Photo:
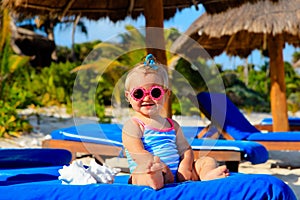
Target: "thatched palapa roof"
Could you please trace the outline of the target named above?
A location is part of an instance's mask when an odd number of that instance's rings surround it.
[[[9,8],[18,14],[26,17],[38,15],[46,15],[52,17],[59,17],[76,15],[80,15],[88,18],[89,19],[97,20],[103,17],[107,17],[114,22],[125,19],[128,15],[135,19],[143,13],[145,3],[151,4],[151,1],[141,0],[107,0],[103,1],[97,0],[49,0],[45,1],[37,0],[3,0],[2,2],[3,6]],[[164,8],[164,19],[168,19],[174,16],[177,11],[194,5],[196,6],[201,3],[204,6],[207,13],[213,14],[221,12],[231,8],[240,6],[246,2],[250,2],[253,3],[259,0],[187,0],[162,0]]]
[[[282,35],[284,41],[295,46],[300,46],[300,0],[262,0],[260,1],[250,1],[243,4],[238,7],[230,9],[225,12],[221,12],[216,14],[210,14],[206,13],[199,17],[189,28],[185,33],[205,48],[212,57],[219,55],[224,52],[233,56],[247,57],[255,49],[266,50],[268,36]],[[188,48],[189,44],[184,44],[185,41],[181,41],[176,48],[179,49],[184,49]]]
[[[145,3],[151,4],[151,1],[139,0],[107,0],[103,1],[99,0],[49,0],[45,1],[37,0],[3,0],[3,6],[9,8],[15,12],[24,16],[46,15],[52,17],[59,17],[76,15],[80,15],[89,19],[96,20],[105,17],[109,17],[110,20],[114,22],[121,20],[124,20],[127,16],[131,16],[134,20],[143,13]],[[201,2],[198,0],[163,0],[164,10],[164,18],[168,19],[174,16],[178,9],[180,10],[184,8],[189,7],[193,5],[197,5]],[[153,12],[155,13],[155,9]]]
[[[225,11],[229,9],[238,7],[244,4],[245,3],[249,2],[250,3],[255,3],[261,0],[202,0],[201,2],[205,8],[206,12],[210,14],[217,14]]]

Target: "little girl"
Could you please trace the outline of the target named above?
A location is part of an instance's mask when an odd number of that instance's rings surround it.
[[[168,73],[163,65],[156,63],[153,56],[150,53],[146,58],[145,62],[134,67],[128,74],[125,81],[125,96],[135,112],[134,116],[124,124],[122,132],[122,138],[128,160],[131,176],[129,182],[133,184],[150,186],[154,189],[160,189],[167,183],[180,182],[190,180],[209,180],[228,176],[229,172],[225,165],[217,167],[216,161],[210,157],[203,157],[194,161],[193,151],[185,138],[179,125],[176,121],[162,116],[161,114],[164,108],[164,104],[167,97],[171,92],[168,86],[169,84]]]

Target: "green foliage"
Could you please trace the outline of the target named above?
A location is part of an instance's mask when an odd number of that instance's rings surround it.
[[[300,52],[297,51],[293,53],[292,58],[292,62],[295,63],[300,59]]]
[[[113,43],[103,42],[95,45],[92,52],[88,55],[83,64],[77,67],[72,71],[80,74],[77,80],[76,91],[73,98],[76,100],[75,111],[78,115],[92,115],[96,114],[100,122],[110,122],[111,118],[105,114],[105,107],[111,104],[112,93],[115,86],[122,76],[137,63],[141,62],[141,58],[146,55],[145,49],[140,49],[135,47],[141,47],[141,42],[143,37],[136,29],[131,26],[125,27],[130,30],[130,34],[122,34],[120,35],[122,42],[117,44]],[[121,97],[116,99],[122,101]]]
[[[237,105],[242,108],[249,110],[268,112],[270,111],[270,86],[269,63],[266,62],[263,66],[256,66],[257,69],[255,70],[253,65],[248,66],[249,70],[248,75],[248,85],[246,86],[242,80],[245,78],[243,73],[244,69],[244,66],[240,66],[234,71],[226,71],[226,76],[224,76],[224,82],[226,86],[226,91]],[[290,63],[286,62],[284,65],[285,69],[285,73],[286,93],[288,106],[288,110],[294,113],[299,110],[300,94],[300,78]],[[294,55],[298,55],[296,52]]]
[[[102,59],[103,62],[97,63],[88,64],[85,66],[81,66],[75,69],[79,72],[76,81],[75,90],[73,93],[73,103],[75,111],[77,115],[84,115],[89,116],[96,114],[100,122],[104,122],[106,123],[110,122],[110,118],[105,115],[105,106],[111,105],[111,98],[114,86],[118,80],[124,72],[123,68],[117,65],[118,62],[112,63],[112,66],[108,66],[108,68],[102,70],[98,73],[97,69],[102,68],[101,64],[105,68],[106,62]]]
[[[82,62],[88,57],[90,57],[90,54],[94,47],[96,45],[102,42],[98,40],[94,40],[96,41],[87,42],[80,44],[76,44],[74,45],[75,55],[77,59],[79,59],[80,62]]]
[[[300,92],[300,87],[299,89],[300,83],[300,76],[296,73],[294,69],[290,63],[285,62],[284,67],[285,65],[285,75],[286,89],[287,97],[294,93],[296,93]]]
[[[247,110],[265,112],[269,112],[270,110],[270,106],[260,94],[254,90],[251,89],[246,86],[244,82],[243,82],[238,78],[236,74],[229,71],[230,72],[224,72],[222,77],[223,79],[226,90],[226,93],[228,96],[233,102],[236,105],[240,108]]]
[[[269,97],[270,85],[270,81],[269,72],[268,63],[265,63],[264,65],[259,68],[259,70],[254,70],[254,68],[250,68],[248,78],[248,87],[253,90],[254,90],[260,94],[266,101],[270,101]]]
[[[42,88],[36,88],[35,93],[39,92],[40,100],[44,106],[49,105],[55,105],[66,104],[70,102],[70,97],[72,93],[73,89],[74,81],[77,75],[69,72],[76,66],[75,63],[65,62],[67,63],[52,63],[50,67],[44,68],[34,81],[36,81],[37,86],[38,84],[45,86]]]
[[[175,83],[180,86],[181,85],[180,82],[182,82],[184,83],[187,79],[189,83],[196,91],[202,91],[207,90],[207,86],[203,78],[206,74],[200,74],[198,69],[196,69],[192,68],[191,64],[186,61],[187,60],[181,59],[180,59],[177,64],[175,70],[184,76],[185,80],[182,80],[182,78],[177,78],[177,80],[175,75],[174,80],[175,78],[174,83]],[[204,69],[208,69],[208,65],[207,67],[204,63],[201,68]],[[210,72],[206,72],[207,74]]]
[[[185,115],[190,116],[195,115],[199,115],[200,113],[199,109],[194,106],[187,97],[182,97],[179,102],[178,99],[173,96],[172,97],[172,114],[175,115]]]
[[[289,96],[287,101],[288,109],[288,110],[292,112],[292,114],[294,114],[298,111],[300,110],[300,92],[296,92],[298,93],[294,93],[290,95]]]
[[[292,112],[293,114],[300,110],[300,78],[299,74],[296,73],[294,69],[290,63],[285,62],[285,74],[286,90],[287,102],[288,106],[288,110]]]
[[[5,137],[18,136],[20,133],[30,131],[31,127],[29,124],[29,122],[22,118],[17,114],[16,110],[18,106],[23,100],[23,98],[18,89],[14,83],[13,78],[17,69],[26,64],[29,60],[27,57],[19,56],[13,54],[10,45],[10,19],[9,15],[8,10],[5,9],[0,11],[2,21],[0,21],[0,85],[0,137]]]
[[[52,63],[51,66],[42,68],[42,70],[38,72],[33,68],[29,66],[18,69],[13,79],[14,83],[13,86],[23,98],[19,107],[24,108],[32,104],[40,106],[45,106],[60,105],[64,104],[71,107],[71,97],[73,89],[74,82],[76,75],[69,72],[77,65],[74,63],[67,62],[65,63]]]
[[[71,56],[71,51],[68,47],[62,46],[57,46],[56,48],[56,52],[57,60],[58,62],[62,62],[64,63],[68,61],[69,59],[70,54]]]
[[[209,65],[205,60],[200,58],[194,61],[193,65],[185,60],[181,58],[179,59],[175,68],[176,70],[174,74],[172,74],[172,85],[176,85],[175,92],[182,95],[182,98],[179,103],[173,96],[172,99],[172,103],[173,113],[179,114],[190,115],[199,114],[199,109],[194,106],[190,101],[190,100],[187,96],[189,92],[195,92],[198,93],[204,91],[210,90],[211,91],[215,91],[219,92],[222,87],[223,81],[222,83],[222,78],[220,74],[221,66]],[[185,83],[187,83],[194,89],[191,91],[186,88]],[[180,103],[183,105],[176,105]],[[184,113],[180,113],[183,111]],[[174,88],[171,89],[174,90]]]
[[[99,44],[100,43],[101,45],[101,41],[99,40],[94,40],[96,41],[87,42],[79,44],[75,44],[74,47],[74,53],[76,58],[77,64],[78,65],[82,63],[85,59],[90,58],[91,60],[92,55],[91,53],[95,45]],[[56,49],[56,51],[58,62],[60,62],[64,63],[72,60],[71,55],[71,49],[67,47],[63,46],[58,46]],[[96,56],[98,56],[97,54]]]
[[[109,123],[111,122],[111,118],[105,114],[105,105],[111,105],[111,103],[110,99],[112,95],[113,87],[114,86],[106,81],[105,82],[105,78],[99,77],[99,80],[98,85],[96,91],[96,101],[95,106],[96,114],[99,119],[100,122],[103,123]]]
[[[32,127],[25,118],[19,117],[16,111],[16,107],[12,106],[10,103],[0,100],[0,137],[17,137],[25,132],[30,132],[32,129]]]

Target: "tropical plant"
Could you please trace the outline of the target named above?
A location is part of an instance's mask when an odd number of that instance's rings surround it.
[[[298,111],[300,110],[300,87],[300,78],[299,74],[296,73],[294,68],[293,67],[290,63],[285,62],[285,74],[286,90],[287,102],[288,106],[288,110],[292,112],[294,114]]]
[[[128,34],[120,34],[121,43],[103,42],[95,45],[92,51],[85,57],[83,64],[75,68],[72,72],[77,74],[76,90],[74,98],[76,102],[76,112],[85,115],[91,115],[94,111],[101,122],[110,122],[110,117],[105,115],[105,105],[111,105],[112,92],[115,86],[122,76],[135,64],[141,61],[141,58],[146,55],[145,49],[141,49],[141,45],[139,41],[143,36],[135,29],[131,26],[126,26],[126,30],[130,30]],[[118,94],[117,100],[121,103],[122,99],[121,94]],[[86,104],[85,102],[93,101],[95,98],[95,105],[91,104],[92,103]]]
[[[300,60],[300,52],[299,51],[295,51],[292,55],[292,62],[295,63],[299,60]]]
[[[243,80],[243,67],[239,66],[236,70],[225,70],[222,74],[222,78],[226,89],[226,93],[233,102],[240,108],[246,110],[250,112],[252,111],[269,112],[270,108],[269,101],[266,101],[266,95],[269,93],[264,90],[267,77],[266,76],[264,71],[256,71],[252,66],[248,72],[248,87]]]
[[[94,72],[100,75],[95,77],[99,80],[96,97],[98,103],[102,105],[108,103],[111,105],[110,99],[112,94],[109,88],[113,89],[123,75],[136,64],[141,62],[146,55],[145,41],[145,37],[139,30],[132,26],[129,25],[125,27],[129,32],[118,35],[120,38],[120,43],[106,42],[100,43],[94,46],[94,49],[86,59],[84,64],[74,69],[73,71],[84,73],[83,70],[95,71]],[[172,28],[166,30],[165,33],[166,49],[170,49],[170,47],[179,36],[178,30]],[[174,55],[167,50],[167,58],[168,66],[176,66],[179,60],[179,56]],[[185,65],[181,60],[178,64],[182,66],[180,73],[184,73],[187,75],[196,74],[188,70],[190,65]],[[176,106],[177,99],[174,95],[172,98],[173,106],[173,114],[180,114],[180,106]],[[126,105],[124,96],[122,99],[121,94],[114,93],[115,97],[119,104]],[[188,79],[192,80],[195,87],[199,87],[199,77],[193,76],[193,81],[191,77]],[[181,80],[172,75],[173,81],[178,83],[186,80]],[[181,90],[180,88],[176,88],[174,92]],[[188,106],[187,110],[191,109],[192,106]],[[189,101],[186,97],[183,101]],[[85,79],[86,75],[81,78]],[[107,99],[103,101],[101,98]],[[101,113],[97,113],[98,117]],[[175,85],[180,86],[180,83]],[[85,81],[81,81],[82,84]],[[83,100],[87,102],[87,99]],[[185,102],[184,105],[188,105]]]
[[[243,78],[244,66],[238,66],[236,70],[232,71],[230,70],[226,70],[226,74],[224,81],[228,93],[230,90],[232,99],[239,107],[250,110],[269,112],[270,110],[270,104],[265,102],[270,102],[270,97],[269,93],[270,89],[269,67],[269,63],[265,62],[262,66],[256,66],[249,64],[248,67],[248,83],[247,87],[243,82]],[[297,74],[294,67],[289,63],[285,61],[285,72],[286,94],[288,105],[288,110],[294,113],[299,110],[299,96],[300,91],[299,87],[300,83],[299,74]],[[294,52],[294,59],[296,59],[298,54]]]
[[[287,62],[285,62],[285,75],[286,89],[287,97],[294,93],[299,92],[300,92],[300,87],[299,89],[300,83],[300,78],[299,74],[296,73],[295,70],[291,64]]]
[[[10,32],[10,18],[8,10],[4,8],[0,13],[2,21],[1,20],[0,35],[0,111],[0,137],[18,136],[20,133],[30,131],[31,127],[28,121],[18,116],[16,109],[21,103],[23,99],[22,95],[19,95],[13,81],[13,77],[16,70],[27,63],[28,63],[29,59],[28,57],[14,55],[10,46],[11,33]]]
[[[270,101],[270,97],[269,93],[270,89],[270,80],[269,75],[270,77],[269,70],[269,63],[267,62],[260,66],[256,67],[259,68],[256,70],[254,65],[251,65],[249,69],[248,81],[248,85],[247,86],[251,89],[259,93],[265,100],[269,102]]]
[[[76,78],[76,74],[69,73],[77,65],[74,63],[67,62],[65,63],[53,63],[48,67],[43,68],[39,74],[33,71],[31,73],[31,88],[27,88],[27,90],[35,94],[37,101],[41,103],[41,105],[46,106],[66,104],[70,106],[71,102],[71,96],[75,78]]]
[[[294,116],[296,112],[300,110],[300,92],[296,92],[298,93],[293,93],[290,95],[289,96],[287,100],[288,110],[291,111],[291,112]]]

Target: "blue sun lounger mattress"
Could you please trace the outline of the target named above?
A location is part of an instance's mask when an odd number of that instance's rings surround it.
[[[59,179],[56,171],[61,167],[45,167],[30,169],[21,169],[0,170],[0,199],[16,199],[20,200],[37,199],[45,199],[49,200],[60,199],[72,199],[76,200],[83,199],[89,200],[100,199],[141,199],[145,200],[150,199],[170,200],[185,199],[208,199],[221,200],[226,199],[237,200],[244,199],[259,200],[263,199],[276,200],[296,200],[295,195],[289,186],[279,179],[270,175],[250,175],[235,173],[227,178],[218,179],[210,181],[197,181],[195,182],[189,181],[182,183],[167,184],[163,189],[156,191],[146,186],[138,186],[127,184],[128,175],[123,175],[117,176],[113,184],[102,184],[76,185],[63,185]]]
[[[300,126],[300,118],[298,117],[288,117],[288,122],[290,126]],[[273,122],[272,118],[265,118],[261,120],[260,124],[263,125],[272,125],[273,123]]]
[[[270,175],[249,175],[238,173],[231,173],[230,177],[208,181],[197,181],[195,182],[189,181],[182,183],[167,184],[163,189],[156,191],[146,186],[139,186],[127,184],[129,175],[124,175],[116,176],[113,184],[67,185],[63,184],[59,179],[59,169],[68,164],[71,158],[71,152],[61,149],[0,149],[0,163],[4,163],[9,160],[12,167],[8,165],[4,168],[0,168],[0,199],[16,199],[20,200],[43,199],[51,200],[58,199],[72,199],[76,200],[83,199],[89,200],[98,199],[141,199],[145,200],[150,199],[170,200],[174,199],[213,199],[217,200],[226,199],[244,199],[259,200],[264,199],[277,200],[296,200],[295,195],[289,186],[279,179]],[[50,157],[51,162],[46,163],[50,166],[41,166],[39,160],[43,165],[45,160]],[[27,165],[23,166],[25,160],[27,160]],[[52,160],[51,156],[57,158]]]
[[[23,168],[42,167],[53,166],[57,166],[64,165],[70,163],[72,157],[71,153],[67,150],[63,149],[43,148],[9,148],[1,149],[0,147],[0,169],[6,169]]]
[[[190,127],[182,127],[184,133],[187,139],[190,143],[193,149],[195,150],[234,151],[241,152],[244,160],[249,161],[253,164],[257,164],[266,162],[268,158],[268,153],[264,146],[254,142],[242,141],[213,140],[209,139],[196,139],[195,137],[203,127]],[[64,140],[88,142],[96,143],[100,144],[113,145],[120,147],[122,147],[122,140],[121,135],[122,125],[118,124],[82,124],[84,125],[73,126],[52,131],[51,134],[52,139],[57,140]]]

